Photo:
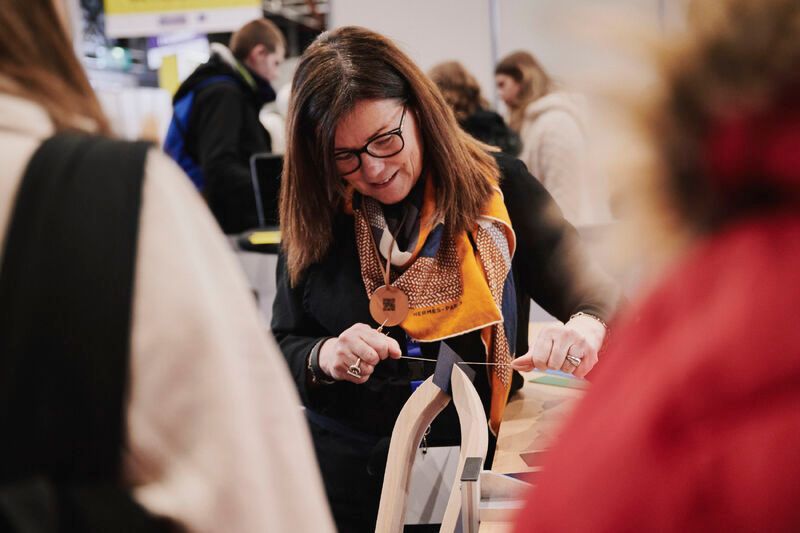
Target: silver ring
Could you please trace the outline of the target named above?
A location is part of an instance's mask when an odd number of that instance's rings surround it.
[[[578,357],[571,355],[567,355],[566,358],[567,362],[568,362],[574,366],[577,367],[581,364],[581,359]]]
[[[361,372],[360,365],[362,360],[358,357],[357,360],[354,364],[350,365],[347,371],[347,374],[353,377],[357,378],[361,378]]]

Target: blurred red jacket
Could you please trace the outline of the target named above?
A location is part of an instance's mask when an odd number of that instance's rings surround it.
[[[516,523],[516,532],[737,531],[800,531],[800,217],[796,211],[746,220],[697,244],[646,298],[630,309],[612,330],[607,351],[592,378],[593,386],[561,434]]]

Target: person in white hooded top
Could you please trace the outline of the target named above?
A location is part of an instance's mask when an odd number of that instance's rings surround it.
[[[154,515],[169,519],[181,531],[203,532],[308,531],[334,531],[299,402],[282,357],[259,318],[242,273],[203,201],[176,165],[156,149],[151,149],[145,161],[132,305],[126,439],[123,453],[124,485],[137,503]],[[0,251],[4,243],[21,180],[33,152],[54,133],[68,131],[107,135],[109,128],[64,30],[61,0],[34,2],[13,0],[0,9],[0,115]]]
[[[552,80],[537,60],[529,52],[519,51],[510,54],[501,60],[495,68],[495,76],[498,93],[509,110],[509,126],[521,136],[522,150],[519,157],[527,165],[530,172],[539,179],[556,201],[566,218],[575,226],[590,224],[596,221],[596,214],[598,199],[594,185],[590,179],[586,159],[585,100],[581,95],[556,89]]]

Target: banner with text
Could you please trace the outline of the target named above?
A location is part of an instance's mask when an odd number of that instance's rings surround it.
[[[108,37],[144,37],[179,32],[209,33],[234,31],[250,20],[263,16],[261,0],[104,0],[105,14],[105,32]]]

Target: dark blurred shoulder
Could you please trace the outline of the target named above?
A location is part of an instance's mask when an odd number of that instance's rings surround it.
[[[501,187],[504,191],[508,188],[516,188],[521,187],[527,189],[535,189],[530,192],[546,192],[537,178],[530,173],[524,162],[517,158],[502,152],[496,151],[491,153],[498,165],[500,172]]]
[[[475,138],[487,144],[498,147],[505,153],[515,156],[519,154],[521,150],[521,142],[518,135],[508,127],[503,118],[497,113],[491,110],[481,109],[469,116],[460,123],[461,127],[468,133]]]

